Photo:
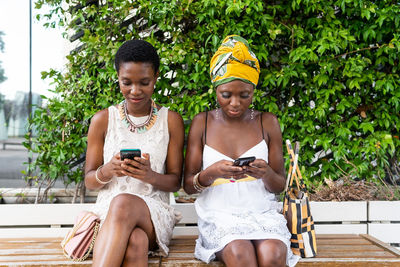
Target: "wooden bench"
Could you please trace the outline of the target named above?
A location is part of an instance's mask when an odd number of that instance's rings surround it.
[[[0,206],[0,266],[91,266],[92,260],[76,263],[65,258],[60,247],[60,242],[72,225],[75,217],[80,211],[89,209],[93,204],[8,204]],[[322,205],[317,202],[311,204],[316,224],[318,251],[318,257],[309,259],[301,259],[297,266],[400,266],[400,251],[377,239],[367,234],[352,233],[355,227],[350,223],[343,224],[344,228],[340,228],[340,217],[346,217],[351,223],[358,209],[363,209],[361,202],[352,204],[359,208],[355,210],[344,208],[342,215],[335,214],[336,221],[332,221],[332,212],[325,207],[321,210]],[[183,218],[174,231],[174,236],[170,246],[170,254],[167,258],[155,257],[149,258],[149,266],[223,266],[220,262],[215,261],[207,265],[195,259],[193,254],[197,232],[197,217],[194,210],[193,204],[176,204],[171,197],[171,204],[183,214]],[[335,234],[328,234],[330,228]],[[342,229],[343,234],[339,234],[338,229]],[[364,221],[367,226],[367,218]]]

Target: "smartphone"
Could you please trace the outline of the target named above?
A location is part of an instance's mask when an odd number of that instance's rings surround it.
[[[247,166],[256,159],[253,155],[252,157],[247,157],[239,158],[234,161],[234,166]]]
[[[120,152],[121,160],[123,161],[125,158],[133,160],[135,156],[136,157],[141,157],[141,150],[139,149],[121,149]]]

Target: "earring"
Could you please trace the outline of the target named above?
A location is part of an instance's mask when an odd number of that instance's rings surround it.
[[[251,115],[250,116],[252,121],[254,118],[254,110],[252,107],[251,111]]]
[[[219,104],[217,98],[216,99],[216,112],[215,117],[217,121],[219,118]]]
[[[219,108],[216,109],[215,119],[218,120],[219,120]]]

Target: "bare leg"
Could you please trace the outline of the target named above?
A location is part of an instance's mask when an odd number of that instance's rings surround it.
[[[257,267],[257,262],[256,253],[253,245],[250,240],[234,240],[226,245],[222,250],[216,253],[218,260],[224,262],[226,266],[231,267],[237,266],[240,267]]]
[[[137,227],[132,232],[130,236],[128,246],[125,253],[123,262],[122,267],[132,266],[138,266],[148,267],[148,255],[149,241],[146,233],[142,229]]]
[[[258,266],[263,267],[267,267],[271,266],[276,267],[280,266],[282,267],[286,266],[286,261],[287,247],[282,241],[275,239],[269,239],[267,240],[254,240],[252,241],[255,247],[257,256]]]
[[[95,242],[93,258],[93,266],[105,266],[114,267],[121,266],[125,256],[129,242],[133,243],[130,239],[131,235],[143,237],[140,232],[133,231],[137,228],[140,228],[147,236],[147,243],[146,252],[148,249],[148,245],[152,246],[155,242],[155,232],[151,221],[149,209],[144,201],[140,198],[136,196],[128,194],[120,194],[111,201],[110,207],[104,223]],[[142,240],[141,244],[145,244]],[[138,246],[137,242],[134,246]]]

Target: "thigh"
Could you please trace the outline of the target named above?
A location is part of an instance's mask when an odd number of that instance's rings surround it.
[[[216,253],[217,259],[223,262],[228,266],[244,266],[248,267],[257,266],[257,262],[255,250],[253,245],[250,240],[234,240],[229,243],[220,251]]]
[[[275,239],[266,239],[264,240],[254,240],[252,241],[254,245],[257,256],[258,266],[286,266],[287,246],[281,240]]]

